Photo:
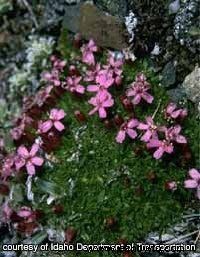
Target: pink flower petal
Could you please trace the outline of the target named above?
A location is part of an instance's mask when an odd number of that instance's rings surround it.
[[[184,183],[185,188],[197,188],[198,184],[196,180],[188,179],[190,180],[186,180]]]
[[[22,207],[17,213],[18,216],[24,218],[25,218],[29,217],[32,213],[31,209],[27,207]]]
[[[63,119],[66,115],[67,114],[63,111],[65,110],[60,109],[59,111],[58,109],[57,116],[57,120],[59,120]]]
[[[25,166],[26,162],[23,158],[17,157],[16,156],[15,163],[16,169],[19,170],[24,166]]]
[[[99,90],[99,86],[95,85],[91,85],[87,86],[87,91],[90,92],[95,92]]]
[[[152,103],[154,98],[152,97],[154,96],[152,96],[146,92],[144,92],[142,96],[143,99],[147,101],[146,102],[150,103],[151,104]]]
[[[54,108],[52,110],[51,108],[50,115],[50,119],[55,120],[59,119],[58,118],[58,109]]]
[[[110,107],[114,105],[114,100],[109,98],[108,100],[107,98],[107,100],[103,102],[103,106],[106,107]]]
[[[85,88],[83,86],[79,85],[76,86],[76,91],[81,94],[83,94],[85,92]]]
[[[82,77],[75,77],[74,82],[76,84],[77,84],[81,81]]]
[[[33,156],[31,157],[35,156],[39,149],[39,145],[37,144],[33,144],[33,145],[30,152],[30,156]]]
[[[187,142],[187,141],[185,137],[181,135],[179,135],[176,137],[176,141],[177,143],[186,144]]]
[[[59,131],[61,132],[62,131],[66,128],[65,127],[61,122],[57,121],[55,121],[54,124],[55,128]]]
[[[137,119],[132,119],[128,121],[128,128],[132,128],[137,127],[139,123]]]
[[[83,56],[82,62],[83,60],[83,62],[89,65],[94,65],[95,63],[95,61],[93,53],[88,51],[89,52],[86,52]]]
[[[114,82],[114,79],[112,78],[108,78],[105,82],[104,86],[107,88],[111,86]]]
[[[27,161],[26,167],[28,174],[32,176],[33,175],[35,175],[35,168],[33,164],[29,161],[28,163]]]
[[[164,150],[168,153],[170,153],[168,154],[172,153],[174,148],[173,145],[168,145],[170,146],[166,146]]]
[[[190,177],[194,179],[195,180],[200,180],[200,172],[199,172],[195,169],[190,169],[189,172]]]
[[[179,134],[181,130],[181,126],[180,125],[176,125],[175,127],[174,125],[174,130],[175,134]]]
[[[154,122],[151,116],[148,116],[146,119],[147,123],[150,125],[152,125]]]
[[[123,142],[125,139],[125,135],[126,135],[125,131],[121,130],[120,130],[117,135],[116,137],[116,141],[119,143],[123,143]]]
[[[126,93],[127,96],[130,97],[135,95],[134,90],[133,92],[132,88],[131,88],[127,90]]]
[[[89,99],[88,103],[95,106],[97,105],[97,97],[93,97]]]
[[[148,129],[142,137],[141,136],[141,141],[145,142],[149,142],[149,141],[152,136],[152,132],[149,130]]]
[[[149,127],[150,126],[144,123],[139,123],[138,127],[136,127],[140,130],[147,130]]]
[[[44,160],[42,158],[38,157],[33,157],[31,160],[32,163],[37,166],[42,166],[44,162]]]
[[[169,114],[173,112],[176,108],[176,104],[172,103],[169,103],[166,109],[167,113],[169,113]]]
[[[105,108],[101,107],[99,109],[99,117],[102,118],[106,118],[107,114],[105,110]]]
[[[89,115],[93,115],[94,113],[98,111],[98,107],[96,107],[92,109],[89,113]]]
[[[171,113],[171,117],[175,119],[181,114],[181,110],[177,110]]]
[[[53,124],[51,120],[47,120],[49,121],[46,121],[40,124],[40,130],[42,133],[46,133],[47,132],[52,128]]]
[[[58,80],[54,80],[53,82],[55,86],[60,86],[61,84],[62,83]]]
[[[141,95],[137,94],[133,99],[133,101],[132,101],[134,105],[136,105],[140,103],[141,99]]]
[[[20,156],[24,158],[28,158],[29,157],[29,153],[26,147],[22,146],[20,146],[17,151]]]
[[[130,138],[135,139],[137,136],[137,134],[135,130],[131,129],[127,129],[127,134],[128,134]]]
[[[9,202],[5,202],[2,206],[2,212],[3,216],[2,214],[3,221],[8,222],[9,221],[11,216],[13,212],[8,203]]]
[[[163,153],[164,153],[163,148],[159,147],[158,150],[155,151],[153,156],[154,156],[155,159],[160,159],[162,157]]]
[[[150,140],[150,141],[147,145],[148,148],[153,148],[160,147],[161,142],[160,141],[156,139],[154,139]]]

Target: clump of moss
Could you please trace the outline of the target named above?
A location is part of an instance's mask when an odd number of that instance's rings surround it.
[[[64,109],[67,114],[66,123],[69,127],[63,137],[62,144],[56,152],[53,157],[56,162],[52,168],[46,168],[40,175],[40,183],[35,183],[34,189],[37,203],[35,207],[43,210],[46,215],[45,221],[47,226],[53,227],[58,226],[63,229],[70,225],[78,231],[77,240],[84,243],[105,242],[117,242],[121,237],[131,241],[143,239],[150,231],[163,232],[169,225],[179,220],[184,210],[194,202],[190,194],[184,190],[183,185],[187,168],[193,165],[197,165],[199,147],[196,141],[198,134],[198,122],[190,114],[183,126],[183,130],[191,143],[192,151],[196,159],[183,162],[178,155],[157,161],[137,142],[127,142],[121,146],[115,142],[116,128],[107,129],[104,123],[99,121],[98,117],[88,117],[89,107],[85,100],[76,98],[68,93],[63,95],[59,102],[58,107]],[[138,72],[144,72],[152,86],[152,92],[155,98],[154,103],[148,107],[138,107],[134,109],[135,116],[142,120],[147,116],[152,114],[159,106],[155,119],[157,124],[165,123],[163,111],[169,100],[163,88],[159,86],[158,78],[150,67],[147,59],[131,64],[125,64],[124,69],[124,85],[131,83]],[[54,196],[54,202],[63,206],[64,212],[58,215],[53,214],[49,205],[40,200],[44,192]],[[167,181],[177,181],[178,189],[173,192],[167,191],[165,185]],[[116,105],[116,113],[124,117],[130,115],[118,101]],[[88,118],[81,123],[74,114],[78,109]],[[107,223],[109,219],[114,220],[115,225],[108,227]],[[115,96],[120,96],[121,91],[114,91]],[[49,183],[49,187],[44,187],[45,181]],[[49,188],[54,187],[53,193]],[[192,111],[192,106],[187,107]]]

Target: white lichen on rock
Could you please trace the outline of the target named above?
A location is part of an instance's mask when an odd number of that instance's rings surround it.
[[[31,71],[34,66],[39,64],[40,66],[45,67],[47,63],[47,59],[48,57],[52,52],[53,47],[55,42],[54,42],[53,38],[49,37],[48,38],[44,37],[36,38],[38,37],[30,36],[29,38],[28,47],[26,51],[27,57],[27,63],[25,67],[29,72],[30,69]]]
[[[153,50],[152,49],[151,55],[155,55],[156,56],[160,54],[160,48],[158,44],[156,42]]]
[[[132,43],[134,39],[135,33],[134,31],[138,23],[138,20],[136,16],[133,12],[134,11],[130,11],[128,16],[125,17],[125,24],[128,32],[130,36],[129,43]]]
[[[22,93],[26,91],[30,92],[34,92],[37,89],[38,85],[38,72],[39,72],[43,69],[47,68],[48,60],[48,58],[51,54],[53,50],[53,47],[55,43],[52,37],[45,37],[31,36],[30,35],[29,40],[26,44],[27,44],[27,48],[25,52],[26,54],[26,58],[25,62],[20,69],[16,67],[15,66],[15,71],[13,75],[11,76],[9,80],[11,95],[11,97],[17,93]]]

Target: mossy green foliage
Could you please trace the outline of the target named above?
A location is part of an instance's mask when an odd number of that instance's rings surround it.
[[[45,214],[43,223],[48,227],[53,227],[57,229],[65,229],[70,226],[74,227],[78,232],[76,241],[87,243],[113,243],[122,237],[131,242],[143,239],[149,232],[156,231],[162,232],[173,223],[178,221],[185,208],[189,206],[198,207],[194,199],[194,195],[183,188],[183,182],[187,175],[188,168],[198,165],[199,144],[197,139],[199,138],[199,125],[194,115],[189,112],[189,116],[184,123],[182,133],[187,135],[194,157],[189,163],[181,165],[181,153],[177,152],[172,158],[164,158],[160,160],[155,160],[150,153],[145,150],[142,142],[128,140],[122,145],[117,144],[115,140],[117,128],[106,129],[104,123],[95,115],[90,118],[87,114],[91,107],[87,102],[88,97],[77,98],[66,92],[59,101],[57,107],[65,110],[67,114],[65,122],[67,127],[62,139],[62,143],[53,158],[57,160],[51,168],[47,166],[37,175],[41,178],[34,183],[35,201],[35,207],[43,210]],[[109,117],[120,114],[124,117],[131,117],[133,113],[125,111],[119,100],[126,86],[133,81],[137,72],[144,72],[152,86],[152,94],[155,98],[152,105],[143,105],[135,108],[134,114],[141,122],[147,116],[152,114],[159,107],[155,116],[155,122],[160,125],[167,123],[162,112],[169,100],[164,90],[159,84],[158,78],[150,67],[147,60],[124,65],[124,88],[120,90],[115,89],[111,92],[115,95],[116,104]],[[46,200],[49,195],[55,196],[55,203],[64,205],[64,212],[58,215],[52,212],[52,206],[46,205]],[[74,110],[81,110],[87,117],[87,121],[83,123],[78,122],[74,114]],[[168,181],[177,181],[178,189],[174,192],[167,191],[164,184]],[[112,228],[108,228],[105,223],[108,218],[116,219],[116,225]],[[96,252],[94,256],[108,256],[106,255],[98,255]],[[193,107],[188,105],[190,112]],[[155,179],[150,178],[155,173]]]

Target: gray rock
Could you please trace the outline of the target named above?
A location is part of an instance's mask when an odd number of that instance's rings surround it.
[[[64,28],[68,28],[71,32],[76,33],[79,31],[79,27],[80,13],[80,4],[75,5],[67,6],[65,10],[65,15],[63,21],[63,26]]]
[[[200,69],[197,65],[192,73],[191,73],[187,76],[186,77],[182,85],[183,89],[184,89],[188,99],[197,104],[198,106],[200,102]]]
[[[102,10],[109,13],[110,14],[114,16],[125,17],[125,16],[127,13],[128,8],[127,5],[127,1],[125,0],[94,0],[94,2],[97,6],[98,7]]]
[[[127,45],[125,35],[126,33],[124,25],[120,18],[107,14],[99,9],[94,4],[90,3],[85,3],[81,2],[80,4],[75,5],[67,6],[65,10],[65,15],[63,21],[63,28],[67,28],[69,30],[74,33],[80,33],[84,39],[88,39],[93,38],[97,42],[99,46],[106,47],[110,47],[114,49],[120,50],[128,46]]]
[[[168,94],[170,98],[173,102],[178,103],[183,100],[186,99],[186,94],[184,90],[181,86],[176,87],[178,88],[171,89],[167,91]]]
[[[176,80],[176,70],[175,66],[173,62],[168,62],[165,66],[162,72],[162,82],[163,86],[167,88],[174,84]]]
[[[16,252],[12,251],[8,251],[4,252],[0,252],[0,257],[16,257],[16,255],[17,257]]]
[[[65,8],[65,14],[62,26],[70,31],[74,33],[80,33],[84,39],[88,39],[93,38],[97,42],[99,46],[106,47],[110,47],[114,49],[120,50],[128,46],[126,37],[127,33],[123,21],[118,17],[112,16],[104,12],[98,8],[90,2],[83,3],[82,1],[78,4],[74,5],[70,5]]]
[[[182,5],[177,14],[174,21],[174,35],[175,37],[181,44],[186,46],[190,50],[193,52],[197,52],[199,50],[200,42],[199,35],[200,37],[199,30],[200,19],[199,12],[199,0],[185,0],[187,1],[183,1]],[[194,33],[195,30],[198,33]]]
[[[172,14],[177,13],[180,7],[180,0],[176,0],[172,2],[169,6],[169,13]]]
[[[43,17],[40,22],[40,29],[44,29],[48,31],[56,27],[58,27],[59,24],[62,20],[65,12],[65,8],[67,5],[67,4],[66,0],[56,0],[58,1],[50,0],[46,0],[45,2],[45,6],[43,14]]]
[[[188,257],[200,257],[200,253],[190,253],[189,255],[188,253]]]
[[[79,30],[86,40],[87,39],[93,38],[98,44],[99,45],[103,47],[109,47],[120,50],[127,47],[127,44],[125,36],[125,30],[123,22],[118,18],[114,16],[108,15],[101,11],[95,6],[91,4],[87,3],[81,5],[80,13]]]

